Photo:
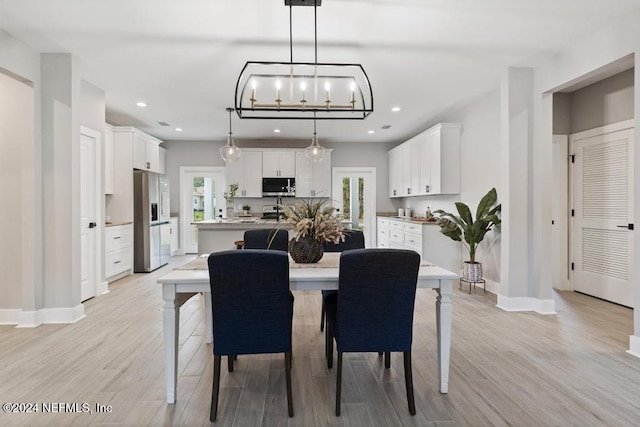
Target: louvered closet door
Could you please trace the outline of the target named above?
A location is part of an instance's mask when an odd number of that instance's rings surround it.
[[[573,147],[575,158],[573,170],[573,194],[575,214],[573,219],[572,236],[574,268],[573,275],[573,284],[574,290],[630,307],[633,307],[634,293],[629,271],[632,258],[632,231],[627,228],[633,217],[632,185],[633,129],[608,134],[575,141]]]

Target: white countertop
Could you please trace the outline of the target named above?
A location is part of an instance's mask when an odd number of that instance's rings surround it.
[[[262,219],[257,217],[251,218],[236,218],[216,220],[207,220],[195,222],[191,224],[198,226],[198,229],[213,229],[252,228],[277,227],[283,229],[288,229],[292,228],[292,225],[284,221],[278,221],[274,219]]]
[[[396,221],[400,221],[417,224],[424,225],[436,225],[436,221],[429,221],[421,220],[409,217],[389,216],[378,216],[378,218],[383,218]]]

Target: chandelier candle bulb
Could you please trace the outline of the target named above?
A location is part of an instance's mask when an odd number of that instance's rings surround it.
[[[251,99],[250,97],[251,104],[251,106],[253,109],[257,100],[256,97],[256,88],[257,84],[254,78],[251,83],[252,88]]]
[[[276,83],[276,97],[275,101],[279,109],[281,101],[280,96],[281,82],[278,80]]]

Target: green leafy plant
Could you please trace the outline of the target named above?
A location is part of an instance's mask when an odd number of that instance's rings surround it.
[[[251,207],[250,205],[243,205],[242,208],[245,211],[250,211]]]
[[[233,200],[236,196],[237,191],[239,187],[238,183],[233,183],[229,185],[229,192],[224,192],[224,197],[227,202],[229,202]]]
[[[477,208],[475,221],[470,209],[465,203],[457,202],[455,203],[459,216],[442,210],[437,210],[433,212],[440,215],[436,222],[441,228],[440,232],[454,240],[462,242],[469,252],[469,261],[475,264],[475,256],[477,245],[481,242],[488,231],[495,225],[499,225],[501,221],[498,215],[501,211],[501,204],[494,206],[497,200],[497,193],[495,188],[492,188],[480,201]]]

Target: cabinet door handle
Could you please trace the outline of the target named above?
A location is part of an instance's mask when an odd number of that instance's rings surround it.
[[[407,188],[407,194],[411,194],[411,189],[409,188]]]
[[[121,263],[121,261],[114,261],[114,265],[115,264]]]
[[[430,192],[430,185],[426,185],[425,187],[425,191],[428,192]]]
[[[146,165],[147,169],[150,169],[150,162],[146,162]]]
[[[121,239],[121,237],[120,236],[116,236],[115,238],[114,236],[114,240]]]

